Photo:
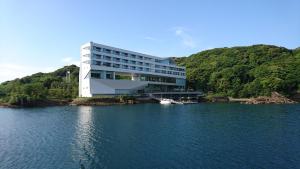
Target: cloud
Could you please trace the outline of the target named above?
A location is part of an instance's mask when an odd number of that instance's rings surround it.
[[[72,65],[73,64],[79,66],[80,62],[79,60],[76,60],[71,57],[64,57],[66,58],[62,58],[61,60],[63,64],[68,65]]]
[[[174,30],[175,36],[179,37],[181,40],[182,44],[186,47],[190,48],[194,48],[196,47],[196,43],[195,41],[192,37],[187,31],[188,30],[182,27],[174,27],[173,30]]]
[[[5,63],[5,62],[0,63],[0,83],[1,83],[8,80],[13,80],[17,78],[20,78],[31,75],[35,73],[41,72],[45,73],[54,71],[57,69],[67,65],[71,65],[74,64],[78,66],[80,62],[77,60],[75,60],[71,57],[66,57],[61,59],[61,63],[58,63],[57,66],[53,67],[47,67],[37,66],[33,65],[19,64],[8,62]]]
[[[144,38],[147,40],[149,40],[156,41],[157,39],[153,37],[148,36]]]
[[[144,39],[155,42],[162,42],[162,40],[151,36],[147,36],[145,37],[144,38]]]
[[[35,73],[42,72],[50,72],[55,70],[57,68],[53,67],[38,67],[34,66],[17,64],[7,63],[0,63],[0,70],[1,68],[0,75],[0,83],[8,80],[12,80],[18,78],[19,78],[30,75]]]

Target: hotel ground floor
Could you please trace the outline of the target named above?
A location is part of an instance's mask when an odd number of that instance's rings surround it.
[[[148,74],[144,74],[121,72],[110,71],[98,70],[91,70],[89,74],[86,78],[81,80],[82,89],[81,93],[81,97],[89,97],[101,95],[130,95],[150,93],[159,92],[176,92],[185,90],[185,79],[177,78],[166,76],[161,76]]]

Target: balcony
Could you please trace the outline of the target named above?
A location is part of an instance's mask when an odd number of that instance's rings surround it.
[[[111,50],[107,49],[103,49],[103,52],[106,53],[111,54]]]
[[[119,58],[113,58],[113,61],[118,62],[120,62],[121,59]]]

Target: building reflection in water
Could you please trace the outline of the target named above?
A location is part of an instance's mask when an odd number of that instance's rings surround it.
[[[82,160],[83,165],[89,165],[90,161],[95,155],[95,149],[93,140],[95,140],[94,137],[94,131],[95,129],[92,116],[93,114],[93,107],[89,106],[79,106],[78,109],[78,118],[76,126],[76,130],[74,138],[74,142],[73,153],[74,160]]]

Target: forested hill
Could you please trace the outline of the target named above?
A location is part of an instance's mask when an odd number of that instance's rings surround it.
[[[266,45],[255,45],[253,46],[245,47],[219,48],[205,51],[186,57],[176,58],[175,60],[179,65],[186,66],[187,74],[188,87],[217,95],[240,97],[252,97],[262,95],[269,95],[271,91],[276,91],[286,95],[291,95],[300,90],[300,48],[291,50],[281,47]],[[56,100],[71,99],[78,96],[78,85],[79,67],[72,65],[57,70],[51,73],[37,73],[23,78],[5,82],[0,85],[0,103],[8,103],[14,105],[37,105],[40,101],[51,100]],[[67,71],[70,71],[70,81],[66,80]]]
[[[49,73],[37,73],[30,76],[23,77],[23,78],[5,82],[0,85],[0,103],[8,103],[12,105],[36,105],[37,103],[53,100],[58,100],[69,99],[74,98],[78,96],[78,87],[79,69],[75,64],[70,66],[66,66],[53,72]],[[69,70],[70,72],[70,80],[66,80],[66,75]]]
[[[243,47],[219,48],[203,51],[188,57],[176,58],[175,60],[179,65],[186,66],[187,73],[188,87],[200,90],[218,95],[238,97],[246,97],[264,95],[269,95],[271,91],[276,91],[288,95],[300,90],[300,48],[291,50],[281,47],[266,45],[252,45],[254,46]]]

